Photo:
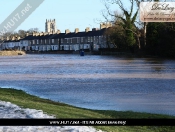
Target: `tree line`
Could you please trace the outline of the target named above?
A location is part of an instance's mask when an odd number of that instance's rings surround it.
[[[6,39],[8,36],[10,38],[14,36],[17,37],[23,38],[27,35],[25,34],[28,33],[39,32],[39,29],[37,28],[31,28],[28,30],[20,30],[12,32],[7,32],[5,33],[0,37]]]

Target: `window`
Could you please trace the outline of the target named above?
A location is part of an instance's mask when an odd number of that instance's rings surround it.
[[[77,38],[77,43],[80,43],[80,38]]]
[[[88,37],[88,42],[90,42],[90,37]]]
[[[45,43],[46,45],[47,41],[45,38]]]
[[[59,45],[59,38],[57,42],[58,42]]]
[[[63,39],[61,39],[61,43],[63,43]]]
[[[54,44],[54,39],[52,39],[52,44]]]
[[[81,37],[81,42],[83,42],[83,37]]]
[[[33,40],[33,44],[35,44],[35,40]]]
[[[67,41],[68,44],[68,39],[66,39]]]
[[[37,40],[37,44],[39,44],[39,40]]]
[[[101,36],[99,36],[99,44],[101,41]]]
[[[91,42],[93,42],[93,37],[91,37]]]
[[[40,40],[41,45],[42,44],[42,40]]]
[[[72,43],[72,37],[70,40],[70,43]]]

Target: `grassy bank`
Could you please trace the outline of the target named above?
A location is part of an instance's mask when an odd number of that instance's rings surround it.
[[[25,55],[25,52],[24,51],[20,51],[16,50],[18,51],[12,50],[10,51],[0,51],[0,56],[14,56],[21,55]]]
[[[126,111],[128,112],[108,111],[110,110],[105,111],[99,110],[91,110],[79,108],[65,104],[57,102],[52,101],[47,99],[42,99],[38,97],[31,95],[28,94],[20,90],[0,88],[0,100],[7,101],[11,102],[20,106],[24,108],[29,108],[42,110],[47,113],[53,115],[54,115],[58,118],[73,118],[80,119],[84,118],[86,119],[95,118],[110,119],[110,118],[114,119],[127,118],[127,119],[134,118],[143,119],[154,118],[152,119],[159,118],[175,118],[174,116],[161,115],[157,114],[140,113],[136,112]],[[148,126],[143,126],[145,127],[137,126],[131,126],[133,127],[127,126],[96,126],[97,129],[100,129],[109,132],[159,132],[174,132],[175,130],[175,126],[173,127],[168,127],[160,126],[162,127]]]

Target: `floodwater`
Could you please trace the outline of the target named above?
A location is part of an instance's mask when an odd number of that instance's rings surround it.
[[[150,58],[122,58],[111,56],[92,56],[88,55],[82,56],[76,55],[41,54],[37,55],[31,55],[8,57],[0,57],[0,87],[7,87],[21,89],[31,94],[56,101],[62,102],[76,106],[85,108],[106,110],[129,111],[127,110],[134,111],[175,115],[175,60],[162,60]]]

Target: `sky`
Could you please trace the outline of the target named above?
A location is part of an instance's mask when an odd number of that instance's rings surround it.
[[[45,32],[45,25],[46,19],[55,19],[57,28],[58,29],[62,32],[65,32],[66,29],[68,29],[72,32],[74,32],[75,28],[79,28],[79,31],[85,31],[86,26],[91,28],[89,29],[96,28],[100,28],[100,22],[104,22],[105,20],[103,16],[102,15],[102,10],[105,10],[105,6],[103,2],[102,1],[104,0],[44,0],[44,2],[38,7],[36,9],[30,16],[25,19],[15,31],[22,30],[28,30],[32,28],[38,28],[40,32]],[[0,13],[0,24],[5,20],[24,0],[0,0],[0,6],[1,4]],[[122,0],[123,6],[124,4],[125,9],[129,10],[130,8],[130,0]],[[112,7],[110,4],[112,12],[113,11],[117,11],[121,15],[121,11],[118,6],[114,4]]]
[[[44,0],[44,2],[26,19],[16,30],[16,31],[21,29],[26,30],[30,29],[31,28],[39,28],[40,31],[45,31],[45,23],[46,19],[56,19],[57,30],[58,29],[62,31],[60,32],[64,32],[66,28],[73,32],[75,28],[79,28],[80,31],[84,31],[86,27],[94,28],[99,28],[99,25],[100,21],[104,21],[104,19],[102,16],[101,12],[104,8],[105,10],[104,4],[100,1],[102,0]],[[0,24],[23,2],[23,0],[11,0],[3,1],[5,0],[0,0],[0,6],[1,4],[0,13]]]

